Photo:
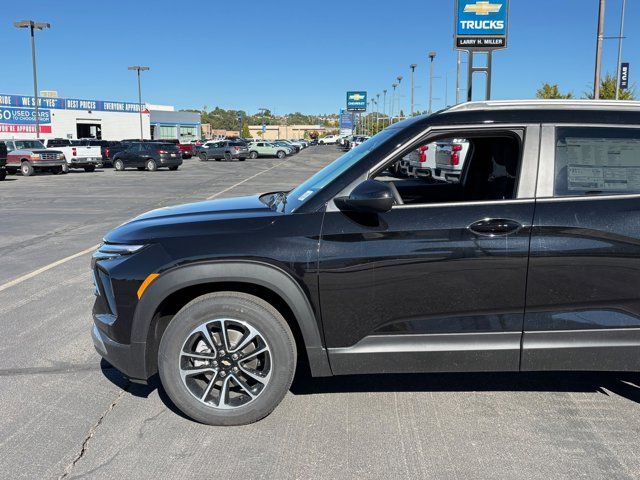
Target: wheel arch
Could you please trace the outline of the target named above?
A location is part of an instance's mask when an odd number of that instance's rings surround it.
[[[306,294],[300,285],[286,272],[278,267],[265,263],[253,261],[220,262],[204,263],[175,268],[160,275],[146,290],[136,309],[132,329],[131,340],[132,344],[138,345],[136,363],[143,364],[147,379],[157,372],[157,349],[164,330],[177,311],[190,301],[202,295],[218,291],[239,291],[254,295],[272,304],[281,313],[292,329],[298,346],[299,353],[306,354],[312,376],[326,376],[331,375],[327,354],[324,348],[317,318]]]

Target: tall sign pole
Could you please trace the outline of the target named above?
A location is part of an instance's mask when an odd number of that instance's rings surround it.
[[[598,23],[595,66],[594,77],[594,91],[593,96],[596,100],[600,98],[600,84],[601,72],[602,50],[602,46],[604,38],[605,5],[605,0],[599,0]]]
[[[615,99],[618,100],[619,99],[621,78],[622,52],[622,42],[624,35],[624,24],[626,4],[626,0],[623,0],[622,5],[620,25],[618,43],[617,71],[616,84],[616,90]]]
[[[455,6],[454,44],[456,49],[468,51],[468,72],[467,101],[471,101],[473,97],[473,74],[478,73],[484,73],[487,77],[485,96],[486,101],[491,98],[492,63],[492,51],[507,48],[508,28],[509,0],[456,0]],[[474,67],[474,55],[478,53],[485,54],[487,59],[485,66]]]

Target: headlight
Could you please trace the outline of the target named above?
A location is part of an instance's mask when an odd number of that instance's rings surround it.
[[[32,154],[31,157],[32,160],[39,160],[41,159],[41,155],[39,154]]]
[[[58,154],[57,158],[60,160],[64,160],[65,158],[64,154]]]
[[[96,260],[117,258],[118,257],[130,255],[138,251],[144,247],[144,245],[136,245],[114,244],[110,244],[106,243],[99,247],[99,249],[92,255]]]

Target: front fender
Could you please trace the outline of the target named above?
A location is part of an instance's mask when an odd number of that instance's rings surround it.
[[[136,308],[131,335],[132,344],[145,345],[145,348],[136,349],[142,357],[135,360],[147,366],[146,357],[147,341],[151,322],[156,311],[164,299],[173,293],[187,287],[206,283],[229,282],[254,284],[270,289],[285,301],[293,313],[301,331],[313,376],[330,376],[331,371],[319,328],[318,321],[307,296],[297,281],[290,275],[280,268],[267,263],[245,260],[198,263],[175,268],[161,274],[145,291]]]

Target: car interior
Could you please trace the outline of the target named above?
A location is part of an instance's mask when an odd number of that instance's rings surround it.
[[[385,182],[391,187],[397,204],[427,204],[457,202],[509,200],[516,197],[518,175],[521,162],[521,139],[514,132],[490,136],[482,135],[475,136],[469,135],[464,136],[469,143],[469,147],[464,158],[459,160],[463,163],[460,181],[428,178],[399,177],[384,169],[373,178]],[[445,143],[447,139],[431,139],[427,142],[417,145],[402,156],[406,157],[421,146],[436,141]],[[390,164],[399,161],[395,158]]]

